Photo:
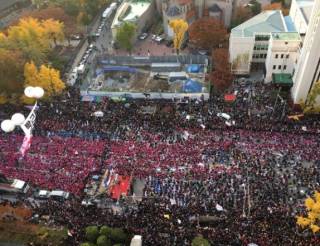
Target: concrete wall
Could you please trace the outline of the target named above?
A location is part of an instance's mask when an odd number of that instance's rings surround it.
[[[298,32],[301,34],[305,34],[307,30],[308,24],[307,24],[305,19],[302,14],[298,4],[297,4],[296,0],[292,0],[292,1],[289,14],[292,19],[293,23],[294,22],[297,32]]]
[[[230,56],[229,58],[232,65],[232,72],[235,74],[243,74],[245,75],[250,73],[250,70],[253,52],[254,44],[255,42],[254,37],[236,37],[231,34],[230,36],[229,43],[229,52]],[[240,60],[239,66],[235,67],[236,59]],[[238,58],[243,57],[240,59]],[[246,59],[243,58],[248,58]]]
[[[294,103],[305,102],[310,89],[317,80],[320,75],[320,54],[319,50],[320,30],[320,14],[319,16],[320,8],[320,0],[316,0],[312,14],[307,32],[304,41],[304,43],[297,67],[293,78],[294,84],[292,90],[292,96]]]

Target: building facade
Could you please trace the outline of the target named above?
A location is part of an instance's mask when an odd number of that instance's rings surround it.
[[[134,39],[150,26],[152,25],[154,17],[155,11],[155,2],[150,0],[151,1],[143,1],[135,0],[133,1],[124,1],[118,8],[111,25],[111,28],[113,40],[115,41],[118,28],[121,27],[122,23],[126,22],[130,22],[136,24],[136,35]]]
[[[302,102],[306,102],[307,97],[315,82],[320,81],[320,0],[315,0],[310,20],[305,37],[303,45],[300,56],[298,61],[297,66],[293,74],[293,86],[291,92],[293,101],[296,105]],[[319,105],[319,99],[318,102]]]
[[[197,19],[206,16],[208,16],[219,19],[226,27],[230,26],[232,14],[233,6],[233,0],[164,0],[160,3],[162,3],[161,16],[162,14],[163,20],[164,32],[169,39],[173,38],[173,33],[169,25],[169,21],[176,19],[181,19],[185,20],[189,24],[190,24]]]

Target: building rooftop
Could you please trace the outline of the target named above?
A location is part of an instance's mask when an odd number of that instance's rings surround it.
[[[303,16],[306,21],[306,23],[310,23],[309,22],[311,15],[314,3],[314,0],[298,0],[296,1],[300,8],[301,12]]]
[[[116,26],[121,24],[123,22],[135,22],[139,17],[145,13],[151,4],[150,1],[146,1],[140,0],[141,1],[136,0],[135,1],[125,2],[119,7],[113,21],[112,26]]]
[[[300,36],[298,32],[278,32],[276,33],[272,33],[272,38],[275,40],[289,40],[287,41],[299,40],[297,41],[301,40]]]
[[[208,8],[209,12],[222,12],[221,8],[216,4],[213,5]]]
[[[284,19],[288,32],[295,32],[297,31],[293,21],[292,20],[291,16],[284,16]]]
[[[166,12],[168,16],[172,17],[180,15],[181,13],[180,9],[176,6],[172,6],[168,8],[167,12]]]
[[[255,33],[264,33],[279,32],[283,32],[287,31],[287,28],[281,11],[279,10],[273,10],[269,11],[264,11],[257,15],[253,17],[247,21],[236,27],[231,30],[231,35],[241,37],[253,37]]]

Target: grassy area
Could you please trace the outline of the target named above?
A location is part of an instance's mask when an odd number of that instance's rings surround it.
[[[67,230],[63,228],[61,229],[55,229],[49,228],[39,225],[34,225],[26,222],[18,221],[6,222],[0,222],[0,242],[7,242],[21,244],[25,245],[32,242],[36,245],[41,245],[45,246],[50,245],[60,246],[66,245],[65,241],[67,238]]]

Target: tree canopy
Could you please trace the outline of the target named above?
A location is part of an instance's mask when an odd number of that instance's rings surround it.
[[[231,84],[233,77],[232,73],[231,72],[231,67],[229,61],[229,53],[227,49],[224,48],[214,49],[212,56],[213,66],[213,70],[210,75],[210,79],[212,84],[217,90],[222,91],[229,87]]]
[[[188,29],[188,23],[182,19],[176,19],[170,21],[169,26],[173,29],[174,35],[174,46],[178,53],[183,42],[185,34]]]
[[[297,223],[300,227],[304,228],[308,228],[312,230],[313,233],[316,233],[320,231],[320,222],[319,224],[320,218],[320,193],[316,191],[313,196],[314,197],[308,197],[305,201],[305,207],[307,211],[307,216],[297,216]]]
[[[124,22],[117,31],[116,38],[116,40],[120,47],[127,50],[127,51],[131,51],[133,48],[133,43],[132,45],[133,40],[132,40],[135,34],[136,27],[133,23],[125,22]]]
[[[210,243],[207,241],[209,240],[207,240],[201,236],[199,236],[195,237],[192,241],[192,244],[190,245],[195,246],[210,246]]]
[[[223,23],[216,19],[211,17],[204,17],[197,20],[190,25],[188,30],[189,34],[190,42],[192,44],[198,48],[210,50],[213,48],[217,47],[221,44],[225,42],[227,34],[227,31],[223,24]]]

